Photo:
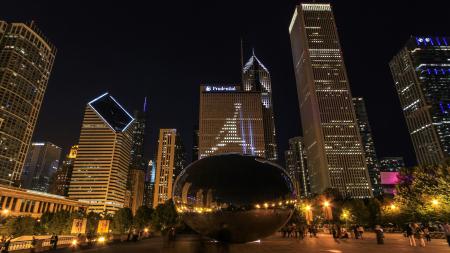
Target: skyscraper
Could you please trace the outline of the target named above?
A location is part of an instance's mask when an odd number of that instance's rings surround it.
[[[307,165],[307,161],[305,149],[302,137],[299,136],[289,139],[289,150],[285,151],[286,169],[289,174],[293,180],[297,192],[297,196],[308,197],[311,195],[309,175]]]
[[[448,61],[450,57],[450,37],[411,37],[404,48],[391,60],[389,64],[406,121],[412,141],[418,162],[422,165],[428,165],[437,164],[450,156],[450,69]]]
[[[361,97],[354,97],[353,102],[355,109],[356,116],[363,146],[365,154],[366,162],[373,191],[374,195],[378,196],[382,194],[382,190],[380,184],[379,162],[376,153],[374,141],[369,121],[364,99]]]
[[[0,86],[2,92],[0,98],[0,184],[11,184],[19,183],[22,171],[39,112],[55,58],[56,49],[39,30],[33,22],[29,24],[19,23],[7,23],[0,20]]]
[[[201,85],[200,90],[199,136],[199,158],[203,158],[208,156],[229,152],[254,155],[266,158],[264,135],[263,113],[260,92],[246,91],[241,90],[241,87],[236,85]]]
[[[271,79],[270,74],[268,70],[255,55],[254,51],[253,49],[252,55],[243,68],[242,73],[242,80],[244,91],[259,92],[261,95],[263,122],[264,133],[265,151],[265,158],[271,161],[277,161],[277,152],[276,135],[273,109]]]
[[[49,193],[63,196],[67,196],[72,175],[74,163],[77,154],[78,146],[79,145],[75,145],[71,147],[71,148],[65,159],[63,160],[61,165],[56,172],[52,176],[49,188]]]
[[[383,172],[400,172],[401,169],[405,167],[405,165],[403,157],[382,157],[380,160],[380,171]]]
[[[147,98],[145,97],[142,111],[138,110],[135,110],[134,115],[135,120],[132,126],[132,137],[133,135],[131,154],[130,168],[128,178],[128,189],[130,193],[130,198],[131,198],[128,202],[134,215],[138,208],[143,205],[145,176],[145,172],[147,164],[144,158],[145,137],[147,120]]]
[[[289,28],[298,95],[303,134],[307,155],[311,189],[312,193],[321,193],[328,188],[337,189],[344,197],[361,198],[371,197],[372,193],[362,145],[353,105],[342,52],[332,10],[330,4],[303,3],[297,6],[291,21]]]
[[[172,189],[174,181],[184,167],[185,165],[184,148],[182,144],[180,136],[177,133],[177,129],[160,129],[159,135],[157,156],[156,163],[155,188],[153,199],[153,208],[172,198]]]
[[[57,170],[59,165],[59,161],[61,156],[61,148],[49,142],[33,142],[28,152],[23,171],[22,178],[22,182],[21,186],[24,188],[44,192],[48,192],[49,189],[50,179]]]
[[[147,206],[148,207],[153,207],[153,199],[155,186],[156,168],[156,163],[152,160],[150,160],[148,164],[147,170],[145,176],[144,190],[143,205]]]
[[[79,140],[77,156],[75,162],[69,189],[69,198],[76,199],[88,203],[90,206],[88,211],[113,213],[124,205],[127,186],[127,179],[130,162],[130,157],[132,145],[132,127],[130,127],[134,119],[110,94],[106,93],[90,101],[86,106]]]

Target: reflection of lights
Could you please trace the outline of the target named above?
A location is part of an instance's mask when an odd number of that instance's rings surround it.
[[[259,206],[261,205],[257,204],[254,206],[258,209],[261,207]]]
[[[268,203],[264,203],[264,207],[267,208],[269,207],[269,204]]]
[[[432,199],[431,203],[432,203],[433,206],[435,206],[439,205],[439,201],[436,199]]]

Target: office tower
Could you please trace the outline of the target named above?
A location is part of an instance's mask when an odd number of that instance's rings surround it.
[[[55,58],[56,49],[40,31],[33,22],[29,24],[19,23],[7,23],[0,20],[0,85],[2,92],[0,98],[0,184],[6,184],[10,185],[20,183],[20,179],[39,112]]]
[[[403,157],[384,157],[380,159],[380,169],[381,187],[384,195],[391,195],[391,196],[396,194],[396,187],[400,182],[399,178],[401,169],[405,167]]]
[[[302,137],[299,136],[289,139],[289,150],[285,151],[286,169],[288,173],[292,178],[297,192],[297,196],[305,197],[309,197],[311,195],[309,178],[307,164],[306,154]]]
[[[176,129],[160,129],[158,143],[158,149],[156,163],[155,188],[153,202],[153,208],[154,208],[172,198],[172,189],[174,181],[185,165],[184,152],[184,148]]]
[[[404,48],[391,60],[389,64],[396,88],[412,141],[417,159],[420,165],[433,165],[441,163],[450,156],[450,69],[449,65],[450,53],[450,37],[411,37]]]
[[[192,162],[198,160],[199,154],[199,129],[198,125],[194,127],[193,134],[193,140],[192,157]]]
[[[405,165],[403,157],[382,157],[380,160],[380,171],[383,172],[400,172],[401,169],[405,167]]]
[[[232,85],[201,85],[200,90],[199,136],[199,159],[212,155],[231,152],[236,153],[255,155],[261,157],[266,158],[264,135],[264,130],[262,109],[261,96],[260,92],[245,91],[241,90],[240,86]]]
[[[44,192],[48,192],[49,189],[50,179],[57,170],[59,165],[59,161],[61,156],[61,148],[49,142],[33,142],[30,147],[28,152],[23,171],[21,182],[21,187],[24,188]]]
[[[332,10],[330,4],[306,3],[297,6],[289,27],[295,73],[304,141],[307,155],[311,189],[312,193],[321,193],[328,188],[337,189],[342,196],[354,198],[367,198],[372,196],[370,182],[353,105],[342,52]]]
[[[382,194],[382,191],[380,185],[380,181],[379,164],[378,159],[376,153],[374,141],[369,121],[364,99],[361,97],[354,97],[353,102],[354,106],[360,134],[365,155],[366,162],[371,183],[373,192],[376,197]]]
[[[112,213],[124,206],[128,174],[132,144],[132,127],[130,127],[134,119],[110,94],[106,93],[91,101],[86,105],[78,146],[77,158],[76,157],[68,194],[71,199],[76,199],[84,202],[90,205],[88,211]]]
[[[63,160],[61,165],[58,169],[53,175],[50,181],[51,181],[49,189],[49,193],[63,196],[67,196],[72,175],[74,163],[75,159],[77,155],[78,145],[71,146],[71,148],[65,159]]]
[[[271,161],[277,161],[277,154],[276,133],[275,128],[273,107],[272,98],[271,76],[268,70],[255,55],[254,50],[252,50],[252,55],[243,68],[242,73],[242,80],[244,91],[259,92],[261,95],[264,134],[265,150],[265,158]]]
[[[155,186],[156,168],[156,163],[152,160],[150,160],[148,164],[148,165],[145,176],[144,191],[143,205],[144,205],[148,207],[153,207],[153,199]]]
[[[144,190],[145,172],[147,164],[144,158],[145,135],[147,114],[147,98],[145,97],[142,111],[138,110],[135,110],[134,115],[135,120],[132,126],[132,137],[133,135],[131,154],[130,168],[128,178],[128,186],[129,196],[131,199],[127,200],[132,211],[134,215],[138,208],[143,205]]]

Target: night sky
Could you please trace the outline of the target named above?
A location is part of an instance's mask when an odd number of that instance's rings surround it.
[[[56,45],[58,52],[39,117],[33,140],[53,142],[66,150],[78,140],[84,109],[87,102],[108,90],[129,111],[142,106],[144,96],[148,96],[150,109],[149,122],[151,131],[147,143],[147,157],[155,151],[158,128],[175,128],[180,129],[187,151],[191,152],[193,127],[198,121],[199,83],[240,83],[240,37],[244,38],[245,62],[254,46],[257,56],[271,72],[277,136],[280,155],[287,147],[288,138],[301,134],[300,120],[288,28],[297,0],[263,1],[259,0],[223,1],[160,1],[84,1],[2,1],[0,8],[0,18],[9,22],[21,22],[34,20],[47,37]],[[412,147],[388,65],[389,60],[397,53],[411,35],[450,35],[450,25],[448,19],[449,1],[342,1],[334,1],[334,10],[353,96],[363,96],[366,100],[370,121],[374,135],[378,156],[404,156],[408,166],[416,163]]]

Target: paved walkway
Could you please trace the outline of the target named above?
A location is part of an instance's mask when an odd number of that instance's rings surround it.
[[[195,236],[179,236],[175,242],[171,244],[164,243],[162,238],[154,238],[134,243],[124,243],[83,250],[81,252],[120,253],[124,252],[133,253],[233,253],[295,253],[299,252],[304,253],[395,253],[412,253],[419,252],[442,253],[450,253],[450,248],[445,240],[439,239],[435,239],[425,247],[410,247],[406,238],[399,234],[386,234],[385,245],[377,245],[374,233],[365,233],[365,240],[355,240],[351,239],[334,241],[330,235],[326,234],[319,234],[318,238],[306,238],[302,240],[291,238],[281,238],[278,234],[258,242],[242,244],[235,244],[227,246],[208,240],[202,240]]]

